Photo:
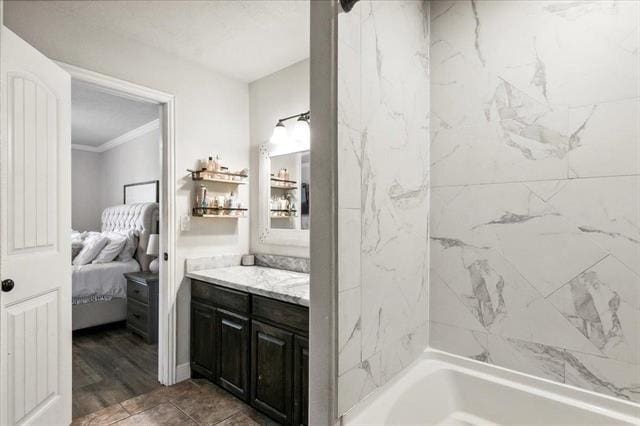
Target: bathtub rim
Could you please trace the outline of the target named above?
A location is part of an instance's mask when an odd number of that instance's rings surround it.
[[[401,381],[415,369],[418,364],[429,362],[439,364],[438,369],[447,369],[459,372],[546,398],[552,399],[576,408],[589,411],[631,424],[640,424],[640,403],[625,400],[567,384],[558,382],[458,355],[431,348],[427,348],[421,355],[393,378],[367,395],[364,399],[340,416],[340,424],[345,425],[348,418],[356,417],[373,404],[387,391],[394,387],[399,386]]]

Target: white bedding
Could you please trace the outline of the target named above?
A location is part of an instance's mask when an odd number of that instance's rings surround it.
[[[72,267],[72,304],[79,304],[90,303],[98,301],[108,301],[114,298],[126,298],[126,280],[123,274],[130,272],[136,272],[140,270],[140,264],[134,259],[124,262],[112,262],[100,264],[90,264]]]

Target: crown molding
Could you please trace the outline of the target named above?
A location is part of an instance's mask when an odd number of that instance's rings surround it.
[[[73,150],[77,150],[91,152],[97,153],[100,152],[98,148],[93,146],[88,145],[76,144],[71,144],[72,151]]]
[[[152,121],[125,133],[98,146],[94,146],[78,144],[72,144],[72,149],[86,151],[90,152],[101,153],[114,148],[130,141],[150,132],[160,128],[160,119],[156,119]]]

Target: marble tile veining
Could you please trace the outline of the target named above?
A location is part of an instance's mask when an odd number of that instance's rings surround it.
[[[213,269],[195,271],[187,273],[187,277],[251,293],[305,306],[309,306],[309,274],[258,266],[233,266]]]
[[[257,266],[261,266],[309,274],[310,272],[310,258],[301,257],[262,254],[255,254],[255,263]]]
[[[431,90],[430,299],[430,346],[533,375],[633,401],[640,401],[640,128],[637,123],[640,105],[640,2],[493,1],[432,0],[431,6]]]
[[[187,273],[189,272],[205,270],[224,267],[236,266],[241,264],[242,255],[232,254],[226,255],[217,255],[208,257],[194,258],[187,259],[185,269]]]
[[[417,357],[427,345],[428,294],[429,128],[429,2],[406,0],[381,1],[361,0],[350,13],[339,15],[338,79],[339,263],[339,351],[338,408],[341,414],[377,387],[385,384]]]

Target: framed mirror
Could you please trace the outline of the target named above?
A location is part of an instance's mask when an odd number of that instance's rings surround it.
[[[309,208],[310,180],[310,153],[309,149],[301,150],[279,148],[270,143],[266,143],[260,147],[259,182],[260,187],[259,196],[259,213],[260,241],[269,244],[304,246],[309,246],[309,229],[310,225]]]

